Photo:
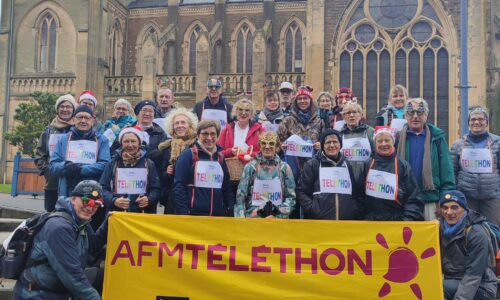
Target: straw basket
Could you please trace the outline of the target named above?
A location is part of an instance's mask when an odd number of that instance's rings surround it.
[[[230,180],[235,181],[239,181],[241,178],[245,164],[238,158],[239,154],[239,149],[235,157],[224,158],[229,172],[230,178]],[[250,153],[249,154],[251,155],[253,151],[253,147],[251,145],[250,149]]]

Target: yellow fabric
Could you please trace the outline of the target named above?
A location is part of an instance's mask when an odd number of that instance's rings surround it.
[[[377,222],[247,219],[114,213],[110,217],[103,299],[155,299],[159,296],[187,297],[191,300],[222,299],[379,299],[380,293],[385,293],[384,299],[417,299],[413,291],[417,285],[424,299],[442,299],[442,277],[440,263],[438,222]],[[413,278],[397,283],[396,267],[409,267],[412,260],[417,263],[418,271],[413,267]],[[404,253],[414,258],[402,259],[396,255]],[[192,249],[201,247],[196,258]],[[315,256],[314,262],[307,260]]]

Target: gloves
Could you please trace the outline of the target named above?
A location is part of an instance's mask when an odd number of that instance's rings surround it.
[[[77,163],[71,162],[66,162],[64,168],[64,176],[68,177],[71,176],[79,176],[80,174],[81,169],[81,165]]]
[[[280,212],[279,208],[274,205],[271,201],[267,201],[269,202],[266,202],[265,206],[257,211],[258,216],[262,217],[260,218],[265,218],[269,216],[270,215],[276,216],[276,215],[280,214]]]

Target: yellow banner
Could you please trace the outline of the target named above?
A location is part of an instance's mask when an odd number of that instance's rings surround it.
[[[195,300],[220,299],[428,299],[442,299],[443,295],[437,222],[374,222],[250,219],[154,215],[125,213],[114,213],[110,218],[107,251],[103,300],[125,299],[158,300],[186,299]]]

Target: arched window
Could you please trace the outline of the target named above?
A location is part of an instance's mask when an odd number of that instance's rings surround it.
[[[55,70],[56,51],[57,33],[57,28],[58,26],[55,19],[51,13],[47,12],[40,20],[38,26],[38,52],[37,67],[38,71],[51,71]]]
[[[428,103],[431,111],[428,120],[448,132],[450,99],[449,56],[451,29],[444,26],[436,11],[437,4],[431,5],[432,0],[357,0],[346,14],[346,20],[343,21],[337,36],[336,51],[338,65],[337,69],[338,87],[346,86],[352,88],[364,110],[368,121],[373,123],[377,112],[387,103],[389,88],[397,83],[407,87],[410,97],[423,97]],[[289,56],[287,52],[286,70],[289,70]],[[289,41],[287,36],[287,50]]]
[[[189,73],[191,74],[195,74],[196,72],[196,46],[199,33],[201,29],[199,25],[196,25],[193,30],[190,36],[189,43]]]
[[[289,26],[286,33],[285,44],[285,72],[302,72],[303,66],[303,51],[302,34],[301,30],[297,24],[294,20]]]
[[[238,32],[236,43],[236,73],[252,73],[253,46],[253,35],[250,28],[247,24],[243,24],[240,28]]]
[[[110,75],[116,75],[121,74],[121,61],[122,49],[123,45],[122,44],[123,40],[122,33],[120,25],[117,20],[112,27],[110,31],[109,40],[109,69]]]

